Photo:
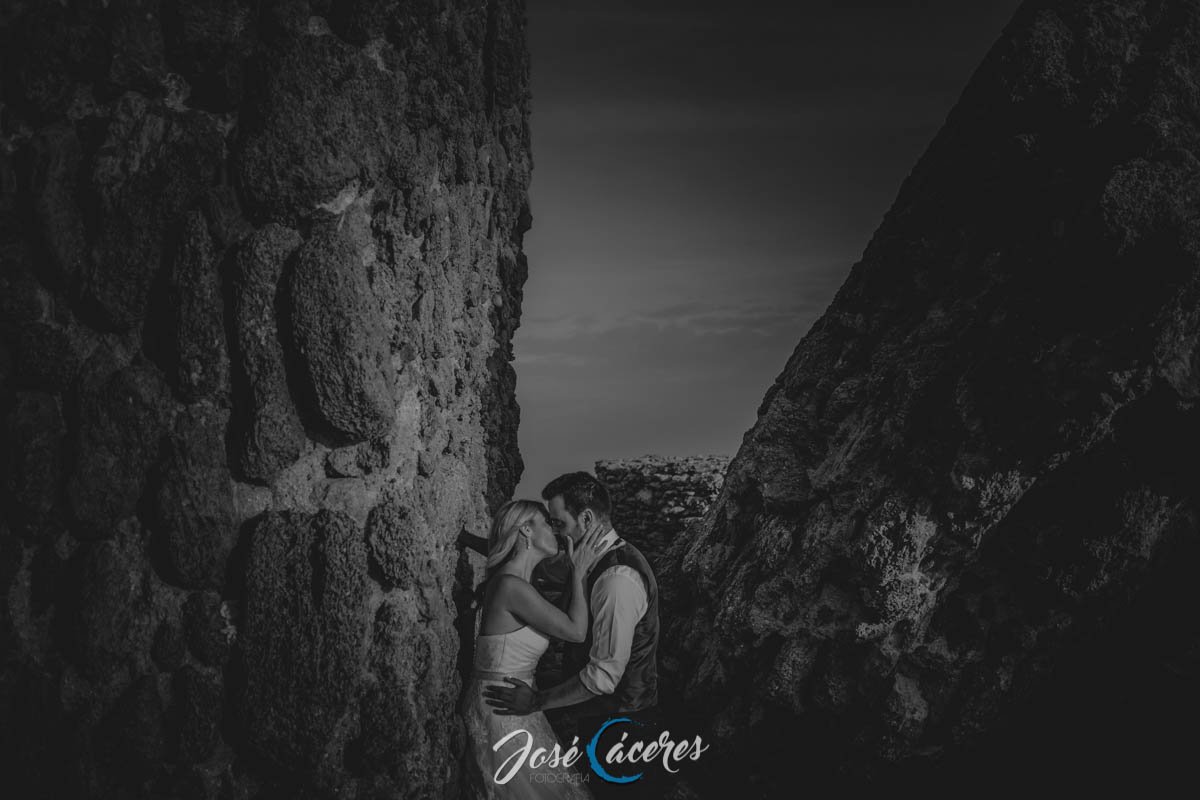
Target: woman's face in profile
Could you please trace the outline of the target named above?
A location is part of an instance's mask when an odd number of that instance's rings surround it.
[[[529,522],[530,534],[530,545],[546,556],[554,556],[559,552],[560,544],[547,516],[541,512],[533,516]]]

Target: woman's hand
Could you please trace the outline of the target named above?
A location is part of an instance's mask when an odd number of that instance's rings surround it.
[[[593,521],[588,527],[578,545],[574,545],[569,536],[567,540],[568,556],[572,563],[576,575],[585,575],[590,567],[606,553],[608,548],[600,548],[599,543],[604,534],[608,532],[608,526],[597,521]]]

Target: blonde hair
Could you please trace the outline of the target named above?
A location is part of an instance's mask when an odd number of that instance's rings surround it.
[[[533,500],[517,499],[504,504],[495,514],[489,535],[489,548],[486,566],[486,575],[490,578],[494,571],[508,559],[515,549],[518,537],[518,531],[521,525],[538,515],[549,516],[544,504]]]

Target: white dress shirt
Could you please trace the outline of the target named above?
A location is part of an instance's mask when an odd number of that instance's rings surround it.
[[[594,694],[612,694],[621,679],[630,656],[634,628],[649,607],[646,591],[640,573],[627,565],[615,565],[606,569],[597,579],[591,591],[590,602],[593,641],[589,654],[589,662],[579,675],[582,685]],[[617,532],[611,528],[601,540],[606,547],[617,540]]]

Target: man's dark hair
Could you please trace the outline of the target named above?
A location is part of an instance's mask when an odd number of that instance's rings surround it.
[[[580,471],[562,475],[551,481],[542,491],[542,498],[548,502],[556,496],[562,495],[565,508],[575,519],[586,509],[590,509],[602,520],[610,519],[612,506],[609,492],[606,486],[590,473]]]

